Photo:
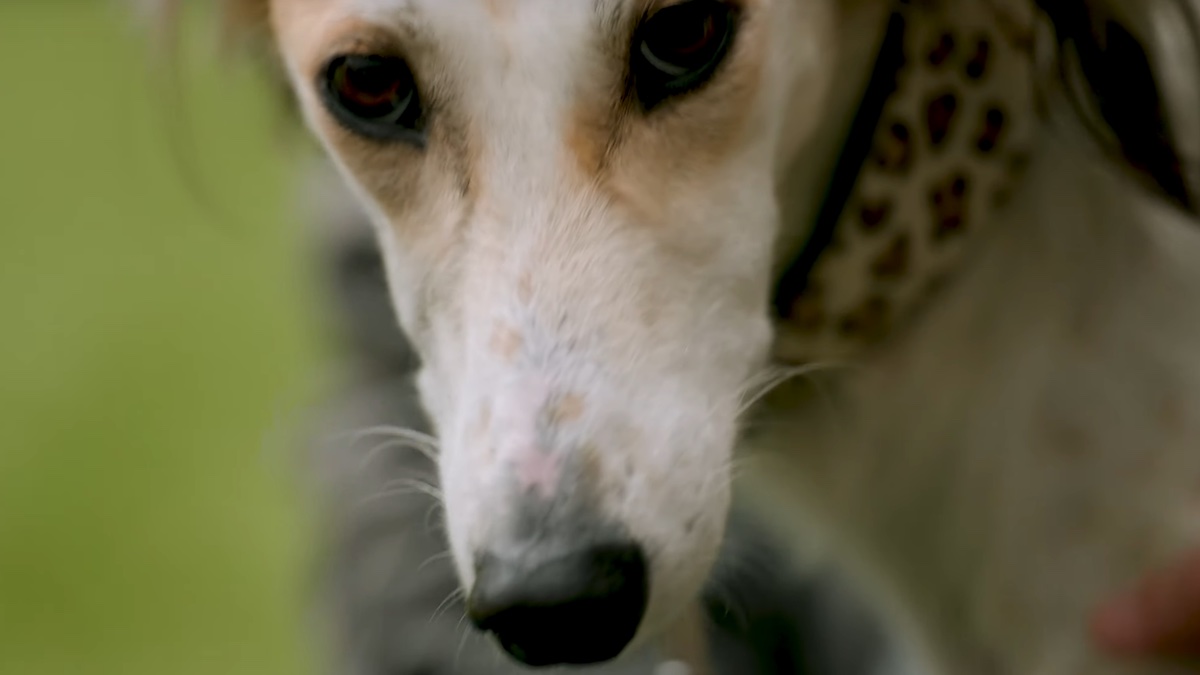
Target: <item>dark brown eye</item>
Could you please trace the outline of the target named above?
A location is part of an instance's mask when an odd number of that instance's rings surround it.
[[[631,69],[638,95],[648,108],[662,100],[694,89],[708,80],[727,53],[732,43],[736,13],[732,6],[718,0],[687,0],[660,10],[648,18],[637,31],[631,62]]]
[[[332,60],[325,69],[320,85],[327,108],[342,125],[359,134],[379,140],[402,140],[423,145],[423,118],[413,75],[404,60],[394,57],[366,55],[340,56]]]

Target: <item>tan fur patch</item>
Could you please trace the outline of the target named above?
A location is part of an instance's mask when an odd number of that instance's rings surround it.
[[[513,11],[513,0],[484,0],[486,9],[492,18],[502,21],[511,18]]]
[[[527,270],[520,275],[518,280],[517,291],[519,301],[524,304],[531,304],[533,297],[533,283],[532,274]]]
[[[374,197],[397,231],[422,256],[444,260],[460,242],[461,226],[469,223],[480,193],[486,187],[481,177],[479,152],[482,145],[476,141],[476,134],[454,105],[447,104],[437,117],[438,124],[430,126],[424,148],[405,143],[380,143],[346,129],[329,114],[313,87],[299,87],[299,95],[308,103],[316,124],[336,147],[338,154],[366,191]],[[316,79],[329,58],[340,53],[395,53],[404,46],[407,56],[428,48],[403,25],[383,27],[358,18],[344,16],[336,3],[295,2],[275,4],[271,18],[283,52],[294,55],[289,59],[303,81]]]
[[[500,325],[493,334],[490,343],[490,347],[497,355],[510,362],[515,359],[524,343],[524,339],[521,333],[511,326]]]
[[[611,131],[605,123],[603,113],[598,113],[595,106],[588,104],[580,104],[576,108],[567,125],[564,143],[570,157],[575,160],[576,168],[588,179],[597,177],[603,166],[604,157],[611,138]]]
[[[583,397],[577,394],[572,393],[565,396],[555,405],[551,412],[551,423],[555,425],[571,423],[580,419],[583,415],[585,408],[585,402]]]
[[[564,141],[569,153],[585,176],[593,177],[636,223],[648,226],[667,225],[670,214],[677,211],[662,196],[668,194],[689,195],[689,188],[723,165],[735,150],[744,146],[746,132],[753,128],[751,112],[758,107],[750,103],[759,97],[765,60],[766,42],[761,35],[768,27],[754,20],[751,12],[747,11],[734,47],[711,80],[696,91],[664,103],[650,111],[642,111],[634,102],[612,109],[589,100],[580,101],[572,117]]]

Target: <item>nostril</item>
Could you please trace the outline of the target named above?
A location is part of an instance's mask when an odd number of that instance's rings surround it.
[[[615,658],[632,640],[641,622],[647,603],[648,578],[645,557],[638,545],[623,544],[591,547],[532,565],[486,555],[480,560],[474,585],[468,603],[468,615],[479,629],[493,633],[503,648],[515,658],[531,666],[597,663]]]

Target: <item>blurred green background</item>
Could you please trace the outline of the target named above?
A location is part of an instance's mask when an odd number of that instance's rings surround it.
[[[308,515],[285,444],[273,443],[311,391],[323,347],[314,336],[313,290],[300,225],[288,216],[288,180],[275,93],[245,65],[208,60],[206,25],[193,23],[179,101],[172,101],[137,24],[115,1],[6,0],[0,3],[0,316],[0,674],[232,675],[312,672],[310,627],[305,625],[310,541]]]

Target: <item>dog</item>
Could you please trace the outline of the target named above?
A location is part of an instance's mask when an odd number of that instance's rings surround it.
[[[659,637],[689,613],[718,556],[737,478],[764,518],[795,545],[793,565],[832,557],[858,581],[904,639],[914,672],[978,675],[1173,673],[1178,667],[1119,664],[1090,651],[1082,628],[1088,611],[1105,593],[1200,541],[1200,231],[1185,210],[1187,193],[1161,180],[1149,186],[1112,162],[1069,110],[1070,87],[1044,83],[1038,61],[1004,58],[1043,39],[1023,2],[899,3],[859,0],[235,0],[236,21],[262,26],[305,121],[374,221],[396,315],[423,362],[418,388],[434,429],[450,551],[471,619],[517,661],[533,666],[604,663]],[[903,90],[907,76],[954,90],[915,88],[914,99],[869,114],[862,92]],[[923,73],[880,72],[878,55],[894,42],[903,62],[922,61]],[[872,140],[853,163],[844,149],[861,121]],[[925,155],[932,188],[915,191],[910,166]],[[886,119],[906,105],[922,112],[919,126]],[[970,88],[995,66],[1000,89]],[[875,201],[892,171],[894,202]],[[978,159],[1011,142],[1000,163]],[[976,35],[1004,34],[1009,46]]]

